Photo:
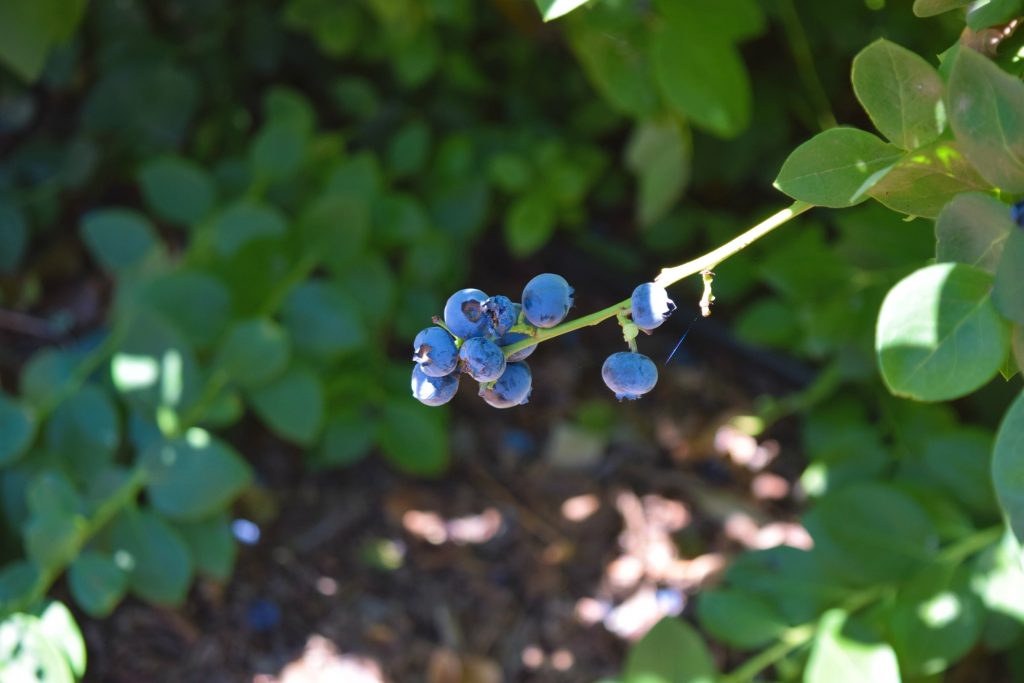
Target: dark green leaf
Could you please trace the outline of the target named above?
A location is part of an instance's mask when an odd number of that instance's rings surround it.
[[[986,28],[1004,25],[1024,13],[1024,2],[1020,0],[986,0],[986,2],[975,2],[968,10],[966,26],[975,31],[979,31]]]
[[[702,628],[708,632],[711,636],[728,645],[747,650],[757,649],[774,641],[788,627],[785,621],[768,603],[753,595],[737,589],[720,589],[702,593],[697,600],[697,617]]]
[[[857,483],[821,498],[817,506],[804,520],[815,541],[814,553],[820,557],[831,574],[853,585],[866,585],[903,577],[915,571],[934,554],[938,540],[935,529],[926,513],[913,499],[889,486],[876,483]]]
[[[666,22],[656,28],[652,38],[651,57],[657,82],[663,95],[671,107],[698,127],[718,136],[728,138],[736,136],[748,126],[751,114],[751,88],[746,69],[735,46],[729,41],[699,25],[676,22]]]
[[[864,683],[868,681],[875,683],[901,683],[900,672],[895,654],[889,645],[881,642],[860,639],[846,634],[844,630],[848,615],[842,610],[834,609],[825,613],[821,619],[804,675],[803,682],[808,683]]]
[[[868,194],[887,207],[905,214],[933,218],[939,215],[945,205],[959,193],[992,189],[960,153],[954,141],[939,141],[925,148],[909,152],[869,190]]]
[[[281,313],[282,321],[291,336],[295,350],[319,360],[329,361],[362,346],[366,340],[366,334],[356,306],[348,294],[335,283],[327,281],[309,281],[296,287],[286,300]]]
[[[17,461],[32,443],[37,429],[37,420],[35,411],[29,406],[15,401],[0,391],[0,469]]]
[[[394,177],[402,178],[416,174],[422,171],[430,153],[431,137],[431,131],[429,126],[421,120],[416,120],[405,125],[396,131],[389,141],[387,152],[387,162]]]
[[[232,257],[244,246],[251,241],[266,237],[276,237],[286,234],[287,224],[285,217],[272,207],[243,200],[227,207],[214,221],[215,247],[222,256]]]
[[[689,179],[690,173],[691,150],[688,132],[677,120],[669,119],[660,121],[649,120],[641,123],[635,128],[627,148],[625,158],[626,165],[637,178],[639,185],[636,212],[637,218],[642,225],[649,226],[664,217],[680,197]]]
[[[233,448],[201,429],[193,428],[188,431],[183,438],[154,444],[140,457],[148,472],[147,491],[150,503],[161,514],[170,519],[192,521],[207,517],[221,510],[235,499],[252,481],[252,472],[250,467]]]
[[[44,348],[33,355],[22,369],[20,384],[21,393],[27,399],[29,403],[37,407],[48,403],[63,390],[69,381],[75,366],[75,359],[67,352],[49,348]]]
[[[1003,71],[987,58],[970,49],[963,49],[957,52],[949,79],[948,92],[948,109],[951,126],[965,155],[985,179],[1001,189],[1015,193],[1024,192],[1024,83]]]
[[[796,148],[785,161],[775,181],[775,187],[793,198],[817,205],[838,208],[855,205],[868,197],[868,192],[900,159],[902,152],[896,147],[882,141],[869,133],[853,128],[833,128],[823,132]]]
[[[29,239],[29,225],[22,211],[12,204],[0,200],[0,273],[12,273],[19,267]]]
[[[87,384],[59,406],[47,424],[45,432],[45,442],[48,450],[60,456],[75,472],[84,477],[111,462],[120,441],[120,419],[115,407],[105,390],[93,384]]]
[[[913,9],[914,14],[920,17],[928,17],[936,15],[971,4],[972,0],[914,0]]]
[[[295,174],[305,158],[308,139],[308,134],[300,128],[287,121],[272,122],[263,127],[255,139],[250,150],[250,161],[257,177],[275,181]]]
[[[377,433],[377,441],[385,456],[399,469],[417,475],[436,475],[447,467],[449,459],[448,445],[448,435],[445,428],[445,416],[443,411],[419,405],[404,396],[386,404]]]
[[[998,500],[1018,541],[1024,543],[1024,392],[1016,398],[1003,418],[997,434],[992,463],[992,476]]]
[[[227,325],[232,309],[231,295],[227,288],[218,278],[203,272],[187,270],[177,270],[144,283],[139,295],[141,304],[158,313],[178,330],[192,346],[201,349],[206,347],[218,338]]]
[[[324,412],[323,388],[319,377],[306,367],[293,365],[282,375],[249,393],[249,399],[256,412],[272,431],[280,437],[304,446],[314,443],[322,427]]]
[[[364,197],[338,194],[324,196],[313,203],[303,213],[299,221],[299,230],[305,249],[315,254],[337,272],[357,261],[362,255],[370,230],[370,209]]]
[[[167,156],[156,158],[145,163],[139,170],[138,179],[144,197],[151,210],[161,218],[172,223],[189,226],[196,223],[206,216],[212,207],[215,199],[215,188],[213,180],[207,171],[192,161],[178,157]]]
[[[361,461],[369,452],[373,444],[373,435],[375,427],[368,416],[357,410],[343,409],[333,413],[328,420],[320,446],[314,455],[314,461],[317,466],[328,467],[346,467]]]
[[[73,561],[68,572],[68,580],[71,593],[78,605],[89,615],[96,618],[108,616],[122,599],[127,589],[127,576],[124,570],[108,555],[93,551],[86,551]]]
[[[163,605],[178,605],[184,600],[193,577],[193,560],[188,548],[177,532],[158,516],[151,512],[132,508],[124,511],[112,522],[109,533],[110,550],[114,557],[124,558],[129,587],[136,596],[153,603]]]
[[[923,464],[930,475],[941,484],[950,498],[963,504],[975,514],[989,516],[997,509],[991,476],[991,458],[993,437],[991,433],[981,428],[964,428],[934,436],[925,443],[922,453]]]
[[[935,140],[945,129],[946,117],[943,99],[944,85],[936,69],[915,53],[884,39],[879,39],[860,52],[853,61],[852,80],[856,95],[878,130],[888,139],[903,149],[914,150]]]
[[[1014,226],[1007,205],[988,195],[979,193],[966,193],[957,196],[944,208],[938,217],[935,228],[936,240],[936,259],[940,262],[952,261],[969,264],[995,274],[1006,240]]]
[[[992,295],[992,299],[996,307],[1003,316],[1016,323],[1024,324],[1024,229],[1014,229],[1006,241],[995,275],[995,279]]]
[[[547,243],[554,231],[557,219],[554,206],[543,192],[532,192],[516,200],[509,208],[505,216],[504,229],[505,241],[513,255],[520,258],[532,254]]]
[[[128,209],[106,209],[89,213],[82,222],[81,229],[82,236],[93,258],[105,269],[117,275],[140,268],[148,262],[162,255],[163,248],[154,228],[144,216]]]
[[[291,356],[291,343],[286,331],[274,321],[268,318],[255,318],[236,322],[228,329],[215,355],[214,367],[226,373],[234,382],[247,387],[257,386],[272,379],[283,371],[287,365]]]
[[[174,525],[190,549],[195,561],[197,571],[219,581],[227,581],[233,570],[237,553],[237,546],[232,532],[230,517],[223,512],[211,517],[191,522],[178,522]]]
[[[968,394],[988,382],[998,371],[1009,349],[1010,328],[1007,322],[1001,318],[991,300],[992,275],[971,266],[945,263],[925,267],[903,279],[888,292],[879,314],[876,341],[876,350],[883,379],[893,394],[921,400],[932,401],[947,400]]]
[[[630,650],[624,666],[624,683],[713,683],[717,677],[717,672],[709,651],[701,636],[687,623],[674,617],[666,617],[661,620],[640,640]]]
[[[679,25],[700,26],[703,31],[714,34],[727,41],[742,41],[763,33],[766,26],[765,14],[756,0],[718,0],[712,3],[689,3],[672,0],[656,0],[654,4],[661,15],[670,22]]]
[[[50,510],[39,514],[33,514],[29,519],[23,531],[26,553],[29,558],[44,570],[58,571],[71,562],[78,553],[87,522],[83,516],[58,510]]]

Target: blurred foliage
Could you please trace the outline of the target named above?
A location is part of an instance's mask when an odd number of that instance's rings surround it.
[[[993,374],[1013,378],[1024,359],[1020,287],[1024,245],[1004,203],[1024,191],[1018,149],[1024,142],[1024,99],[1012,31],[989,59],[972,51],[993,27],[1023,13],[1019,0],[995,0],[966,14],[962,2],[915,1],[916,19],[905,3],[872,2],[555,0],[265,1],[9,0],[0,11],[0,204],[0,304],[16,311],[46,307],[49,285],[99,269],[112,287],[106,322],[36,351],[0,398],[0,673],[36,672],[34,680],[71,681],[85,669],[84,647],[68,610],[45,596],[65,570],[71,598],[86,615],[107,616],[128,593],[156,604],[180,604],[197,574],[226,581],[235,559],[229,507],[253,482],[253,470],[223,434],[252,416],[303,452],[311,468],[348,466],[375,452],[413,475],[437,475],[448,462],[447,413],[423,408],[407,397],[408,364],[392,358],[473,270],[477,245],[512,259],[528,259],[554,239],[566,239],[600,265],[628,268],[653,257],[664,263],[725,241],[779,200],[770,186],[816,206],[856,208],[807,218],[717,267],[716,296],[740,312],[734,327],[744,340],[801,357],[823,369],[808,390],[760,406],[766,423],[802,411],[812,552],[783,547],[741,555],[720,587],[697,598],[696,620],[708,637],[737,650],[766,649],[779,680],[852,681],[865,670],[878,682],[931,680],[975,648],[1014,656],[1024,621],[1017,543],[1001,524],[1004,512],[1020,534],[1024,402],[1018,397],[996,438],[993,413],[1008,403]],[[658,625],[626,660],[626,681],[711,681],[718,675],[701,634],[678,619]],[[961,397],[982,387],[977,410],[893,398],[889,393],[930,401]],[[752,679],[742,664],[727,681]],[[77,324],[54,317],[54,331]]]

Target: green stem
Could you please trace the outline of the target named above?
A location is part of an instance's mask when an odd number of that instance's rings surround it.
[[[71,555],[76,558],[83,547],[112,520],[125,507],[136,500],[147,481],[146,470],[139,464],[131,472],[130,476],[98,507],[93,515],[79,531],[73,545],[74,551]],[[20,599],[3,607],[3,616],[29,609],[45,597],[54,581],[64,572],[65,567],[53,567],[42,570],[29,592]]]
[[[796,200],[790,207],[776,213],[725,244],[692,261],[670,268],[663,269],[654,282],[666,288],[687,277],[709,270],[775,229],[812,208],[812,204]],[[631,300],[627,299],[609,307],[551,328],[534,330],[529,338],[507,346],[503,348],[506,357],[526,347],[590,326],[596,325],[610,318],[629,312]]]
[[[795,64],[814,107],[817,111],[818,124],[822,130],[836,127],[837,123],[824,88],[815,67],[814,57],[797,10],[792,0],[781,0],[779,6],[781,18]]]

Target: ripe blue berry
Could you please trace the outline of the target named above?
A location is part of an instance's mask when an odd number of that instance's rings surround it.
[[[524,289],[522,297],[522,304],[524,313],[529,322],[537,327],[544,328],[554,327],[564,320],[573,304],[573,290],[564,278],[556,274],[544,273],[533,278]]]
[[[1024,227],[1024,200],[1015,203],[1011,208],[1011,217],[1018,226]]]
[[[507,364],[505,371],[497,381],[489,388],[485,388],[482,384],[478,394],[491,406],[497,408],[508,408],[527,403],[531,391],[532,375],[528,364],[521,362]]]
[[[618,352],[608,357],[602,367],[602,377],[605,383],[615,394],[616,398],[633,400],[650,391],[656,384],[658,377],[657,369],[653,361],[647,356],[633,352]]]
[[[494,342],[500,347],[505,347],[522,340],[529,339],[530,335],[524,333],[512,332],[499,338]],[[524,360],[531,355],[538,345],[533,344],[511,354],[506,360],[510,363]]]
[[[487,329],[488,319],[483,310],[483,303],[488,297],[484,292],[471,288],[458,291],[447,300],[444,311],[444,321],[448,328],[457,336],[463,339],[485,335]]]
[[[513,302],[507,297],[499,295],[488,298],[483,304],[483,309],[488,318],[488,328],[490,333],[497,337],[504,336],[517,321],[521,307]]]
[[[502,351],[494,342],[482,337],[474,337],[464,341],[459,352],[460,365],[463,372],[480,382],[490,382],[500,378],[506,367],[506,360]]]
[[[450,401],[457,391],[459,382],[459,375],[455,373],[440,377],[432,377],[424,373],[420,366],[416,365],[413,369],[411,382],[412,394],[418,400],[428,406],[440,406]]]
[[[640,329],[648,331],[658,327],[667,319],[676,308],[675,304],[669,299],[667,291],[662,287],[654,283],[647,283],[639,285],[634,291],[631,298],[632,320]]]
[[[430,327],[419,332],[414,341],[414,354],[413,359],[425,374],[432,377],[441,377],[452,373],[456,368],[458,360],[458,351],[453,338],[449,332],[440,327]]]

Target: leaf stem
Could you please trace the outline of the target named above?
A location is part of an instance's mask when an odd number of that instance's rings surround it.
[[[791,206],[774,214],[723,245],[694,260],[674,267],[663,269],[654,282],[666,288],[685,278],[711,269],[775,229],[812,208],[812,204],[796,200]],[[546,329],[534,329],[528,338],[502,348],[506,357],[527,347],[585,327],[596,325],[610,318],[627,314],[630,310],[630,299],[618,303],[577,319]]]

